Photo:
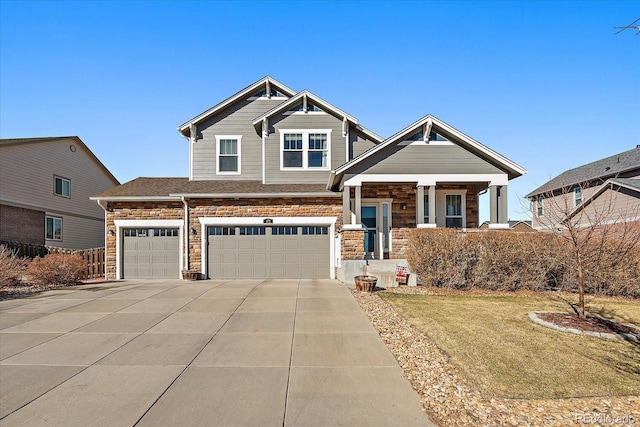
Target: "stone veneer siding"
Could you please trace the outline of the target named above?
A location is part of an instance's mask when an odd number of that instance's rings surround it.
[[[201,249],[202,237],[200,231],[201,227],[199,217],[252,217],[265,218],[288,217],[337,217],[336,230],[340,230],[342,226],[342,201],[340,197],[330,198],[263,198],[231,200],[227,199],[195,199],[189,200],[189,229],[194,228],[198,230],[197,235],[189,235],[189,269],[201,271]]]
[[[26,244],[45,245],[45,212],[5,205],[0,205],[0,240],[24,243]]]

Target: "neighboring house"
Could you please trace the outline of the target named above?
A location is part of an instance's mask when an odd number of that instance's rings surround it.
[[[520,232],[535,232],[531,225],[531,220],[509,220],[508,222],[509,230]],[[479,228],[482,230],[488,230],[490,225],[489,221],[484,221]]]
[[[337,278],[349,282],[353,271],[367,260],[403,259],[409,230],[416,228],[454,227],[463,229],[478,227],[478,193],[490,189],[491,228],[507,228],[507,181],[526,173],[523,168],[429,114],[386,140],[361,125],[358,119],[308,91],[296,92],[267,76],[178,127],[179,131],[189,142],[189,178],[139,178],[93,197],[107,210],[107,277],[111,279],[162,277],[179,277],[181,270],[195,270],[210,278]]]
[[[105,246],[105,212],[89,197],[119,185],[120,183],[77,136],[32,138],[0,139],[0,240],[11,241],[73,249],[82,249]]]
[[[549,230],[557,228],[568,216],[575,218],[576,213],[585,212],[579,222],[589,221],[594,224],[609,221],[634,220],[638,214],[635,205],[637,201],[637,181],[640,177],[640,145],[633,149],[566,171],[525,196],[531,203],[532,227],[537,230]],[[586,206],[588,201],[590,206],[588,211],[582,211],[582,205]],[[597,203],[591,204],[597,198]]]

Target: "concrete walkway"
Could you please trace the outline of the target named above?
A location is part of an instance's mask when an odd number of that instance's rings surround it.
[[[179,425],[224,426],[394,426],[431,425],[409,383],[402,378],[399,366],[351,295],[347,287],[334,280],[255,280],[182,282],[184,281],[130,281],[49,291],[34,297],[0,302],[0,425],[5,426],[57,425],[74,426],[175,426]]]

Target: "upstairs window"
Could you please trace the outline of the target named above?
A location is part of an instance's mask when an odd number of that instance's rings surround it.
[[[241,144],[241,136],[226,136],[216,136],[216,156],[217,160],[216,165],[216,174],[239,174],[241,162],[240,154]]]
[[[544,215],[544,211],[543,206],[544,198],[543,196],[539,196],[537,199],[537,216],[542,216]]]
[[[302,169],[328,170],[330,167],[330,130],[281,130],[281,170]]]
[[[54,177],[54,194],[60,196],[70,198],[70,181],[71,180],[55,176]]]
[[[578,188],[575,188],[574,193],[575,206],[579,206],[582,202],[582,191],[580,187],[576,187]]]

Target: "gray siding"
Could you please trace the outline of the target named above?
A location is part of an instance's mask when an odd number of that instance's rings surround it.
[[[411,174],[486,174],[503,173],[503,171],[463,148],[457,145],[420,145],[416,144],[406,146],[392,145],[361,162],[353,173],[376,174],[396,174],[400,173]]]
[[[198,125],[198,139],[193,148],[193,180],[262,180],[262,138],[251,123],[254,119],[282,102],[282,100],[259,99],[252,101],[241,101],[206,121]],[[216,135],[242,135],[241,146],[241,175],[216,175]]]
[[[0,201],[12,206],[49,212],[56,216],[65,218],[70,214],[80,219],[84,218],[78,227],[75,219],[63,220],[63,242],[46,242],[54,246],[72,248],[86,248],[104,246],[104,211],[90,198],[117,185],[104,172],[85,149],[74,140],[64,138],[35,143],[27,143],[3,146],[0,150]],[[54,195],[54,175],[70,180],[70,198]],[[71,145],[75,146],[75,151],[71,151]],[[45,223],[42,227],[44,237]]]
[[[278,116],[273,118],[270,122],[270,131],[266,146],[266,180],[268,184],[279,183],[327,183],[330,170],[316,171],[312,170],[280,171],[280,130],[293,129],[331,129],[331,144],[330,148],[331,160],[330,168],[333,169],[345,163],[346,153],[346,139],[342,133],[342,120],[328,114],[292,114],[294,115]]]
[[[352,126],[351,125],[350,130],[349,140],[350,146],[349,160],[355,158],[376,145],[374,141],[369,139],[359,131]]]

